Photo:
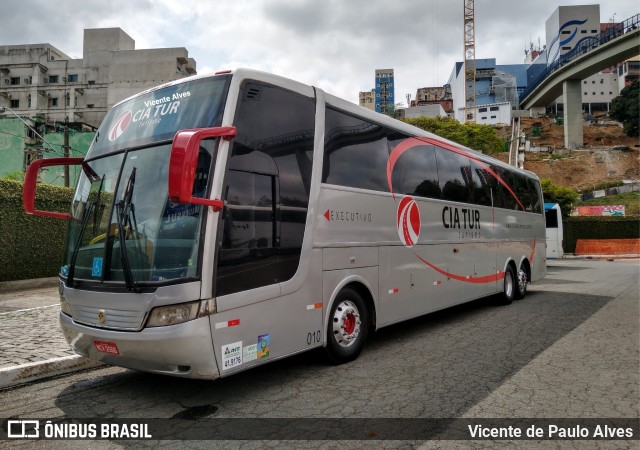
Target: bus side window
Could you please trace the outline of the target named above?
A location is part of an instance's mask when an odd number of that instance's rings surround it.
[[[538,186],[534,180],[527,178],[529,193],[530,191],[530,195],[532,207],[532,212],[540,214],[540,213],[544,212],[544,207],[541,196],[539,191]]]
[[[386,168],[389,152],[386,141],[386,130],[381,126],[333,109],[327,107],[326,112],[325,152],[322,182],[330,184],[380,191],[388,191],[386,175]]]
[[[471,160],[472,184],[471,194],[473,203],[485,206],[492,206],[491,195],[491,189],[493,186],[492,179],[494,179],[487,170],[483,169],[476,161]]]
[[[442,194],[444,200],[469,203],[470,199],[469,185],[471,184],[471,166],[469,158],[448,150],[442,148],[436,147],[436,153],[439,183]]]
[[[392,183],[394,192],[409,195],[414,195],[429,198],[441,199],[441,192],[438,181],[438,175],[435,151],[435,147],[431,145],[421,145],[412,148],[401,155],[398,159],[395,165],[392,176]],[[390,152],[399,144],[404,141],[407,137],[398,133],[394,133],[388,135],[388,143]]]
[[[518,204],[513,194],[501,182],[496,183],[497,191],[494,195],[494,199],[498,197],[498,202],[502,208],[516,210],[521,209]],[[512,174],[509,170],[499,166],[491,165],[492,170],[501,178],[503,182],[507,184],[513,193],[516,193]]]
[[[529,187],[528,181],[528,177],[518,173],[514,173],[513,176],[515,184],[515,192],[523,206],[525,211],[529,212],[533,212],[533,199],[531,195],[531,191]]]

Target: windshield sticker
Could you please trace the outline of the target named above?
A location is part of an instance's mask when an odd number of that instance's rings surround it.
[[[131,121],[132,115],[132,111],[127,110],[122,112],[114,122],[108,134],[109,141],[113,141],[123,134],[129,125]]]
[[[269,357],[270,347],[270,334],[265,334],[267,335],[262,335],[258,337],[258,344],[257,359],[263,359]]]
[[[242,365],[243,361],[242,341],[233,343],[222,346],[221,351],[223,359],[222,364],[222,371],[226,370]]]
[[[101,257],[95,257],[93,258],[92,271],[92,276],[96,277],[100,277],[102,274],[103,258]]]
[[[147,145],[157,142],[173,139],[177,131],[184,129],[201,128],[215,126],[221,122],[225,104],[228,86],[231,79],[230,76],[217,76],[176,83],[141,94],[119,104],[110,110],[100,126],[86,157],[91,158],[111,152],[133,147]]]
[[[177,113],[181,104],[180,100],[171,101],[172,99],[185,98],[192,96],[189,90],[185,92],[173,94],[173,97],[163,97],[159,99],[147,101],[144,102],[144,107],[134,112],[127,110],[120,114],[113,124],[108,134],[109,141],[113,141],[122,135],[126,130],[130,123],[134,123],[139,128],[159,124],[163,116],[172,115]]]

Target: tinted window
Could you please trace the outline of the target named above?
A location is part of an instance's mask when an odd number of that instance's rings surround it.
[[[515,182],[515,192],[523,206],[525,211],[532,212],[533,210],[533,203],[534,199],[532,197],[530,188],[527,177],[521,174],[517,173],[513,173],[513,177]]]
[[[218,126],[221,122],[231,76],[219,76],[210,78],[204,78],[161,88],[119,104],[110,110],[101,124],[86,157],[91,158],[117,150],[172,139],[178,130],[185,129]]]
[[[398,159],[394,167],[392,175],[392,183],[394,192],[404,194],[413,195],[430,198],[441,198],[441,192],[438,181],[437,165],[435,153],[435,147],[428,145],[424,145],[411,148],[401,155]],[[408,137],[396,133],[389,135],[388,144],[390,152]]]
[[[218,268],[218,285],[217,294],[222,295],[240,290],[250,289],[278,282],[278,264],[276,243],[276,206],[274,200],[275,176],[230,170],[228,176],[229,181],[223,217],[223,238],[219,249]],[[258,259],[260,270],[253,270]]]
[[[470,202],[470,193],[468,187],[471,183],[471,166],[469,158],[448,150],[440,148],[436,148],[439,185],[442,192],[442,198],[446,200],[460,202]]]
[[[539,213],[544,213],[544,207],[541,195],[540,194],[539,184],[532,179],[528,178],[528,183],[531,197],[532,201],[532,212]]]
[[[492,170],[502,179],[502,181],[508,185],[512,192],[511,192],[506,188],[504,184],[497,182],[496,187],[497,191],[494,195],[494,200],[497,206],[508,209],[521,209],[518,204],[514,196],[515,192],[513,176],[512,172],[505,168],[495,165],[491,165]]]
[[[558,217],[557,210],[553,209],[545,210],[546,228],[558,228]]]
[[[471,190],[471,201],[477,205],[492,206],[491,195],[492,195],[491,190],[495,185],[496,181],[494,177],[482,166],[475,161],[471,160],[472,181]]]
[[[313,99],[276,87],[246,81],[241,90],[234,124],[239,134],[233,139],[226,190],[226,206],[223,215],[218,264],[217,296],[289,280],[297,270],[304,232],[310,189],[315,118],[315,103]]]
[[[325,157],[323,168],[323,182],[331,184],[382,191],[388,191],[386,176],[386,166],[389,153],[386,141],[386,131],[383,127],[329,108],[326,108]]]

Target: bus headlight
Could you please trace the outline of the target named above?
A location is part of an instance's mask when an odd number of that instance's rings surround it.
[[[165,306],[154,308],[151,312],[149,319],[147,323],[147,327],[158,327],[179,324],[196,318],[197,316],[200,302],[194,302],[182,304]]]

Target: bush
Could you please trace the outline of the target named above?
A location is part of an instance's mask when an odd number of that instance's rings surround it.
[[[606,182],[601,182],[596,184],[591,188],[590,186],[588,190],[590,191],[605,190],[614,187],[623,186],[625,182],[621,181],[604,181]]]
[[[570,253],[575,253],[576,239],[619,239],[640,238],[640,216],[573,216],[564,219],[564,251]]]
[[[556,185],[549,179],[541,179],[541,185],[543,193],[544,201],[548,203],[559,203],[563,218],[565,218],[569,216],[571,212],[573,204],[577,201],[579,196],[576,190]]]
[[[6,281],[57,276],[62,259],[62,254],[66,229],[66,221],[58,219],[28,215],[24,212],[22,202],[22,183],[15,181],[0,179],[0,281]],[[38,185],[38,194],[36,200],[36,208],[49,211],[68,212],[73,194],[73,189],[46,185]]]
[[[22,182],[24,179],[25,173],[22,171],[16,171],[12,172],[6,173],[3,179],[9,180],[18,181]]]
[[[443,117],[429,118],[425,117],[404,119],[404,122],[433,133],[446,139],[448,139],[475,150],[488,154],[496,154],[503,149],[504,141],[491,126],[472,123],[468,123],[462,124],[449,116]]]

